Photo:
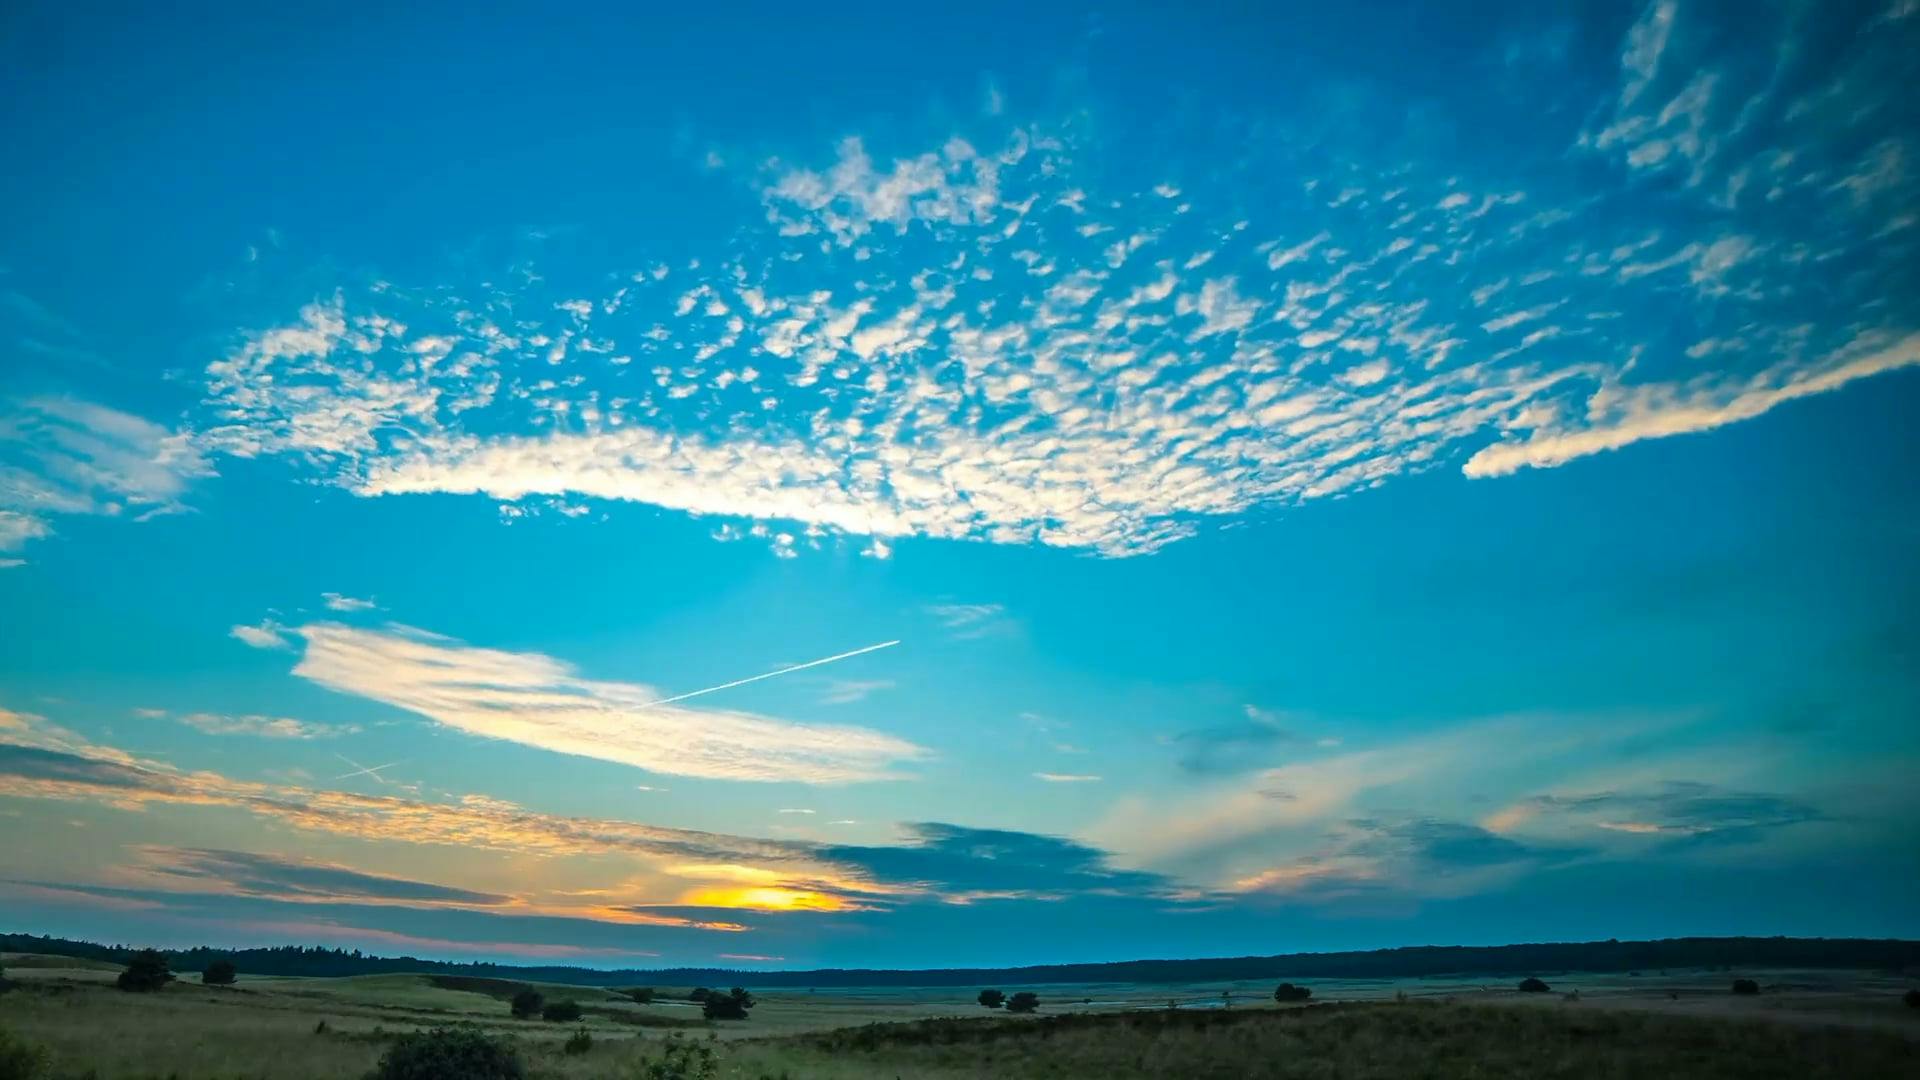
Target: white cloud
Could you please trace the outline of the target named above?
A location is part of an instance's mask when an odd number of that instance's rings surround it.
[[[330,610],[346,613],[369,611],[377,609],[377,604],[370,600],[354,598],[335,592],[324,592],[323,596],[326,607]]]
[[[646,684],[586,679],[563,662],[544,655],[481,648],[399,627],[378,631],[318,622],[294,630],[307,644],[294,673],[328,688],[389,704],[469,734],[634,766],[658,773],[733,780],[836,783],[897,777],[895,765],[925,756],[922,748],[880,732],[854,727],[798,724],[742,712],[653,704],[668,695]]]
[[[257,715],[227,715],[199,712],[178,716],[179,722],[207,734],[225,736],[246,736],[276,739],[307,740],[336,737],[357,732],[358,728],[351,725],[326,725],[288,718]]]
[[[1710,379],[1687,382],[1605,386],[1593,397],[1590,425],[1576,429],[1541,428],[1525,441],[1497,443],[1474,454],[1462,468],[1469,477],[1508,475],[1522,468],[1549,468],[1586,456],[1620,448],[1639,441],[1707,431],[1764,414],[1781,403],[1838,389],[1853,381],[1900,368],[1920,365],[1920,333],[1892,341],[1871,334],[1807,368],[1782,363],[1753,379]]]
[[[1097,775],[1083,774],[1067,774],[1044,772],[1036,772],[1032,774],[1035,778],[1048,783],[1088,783],[1102,781],[1102,777]]]
[[[290,649],[292,644],[282,633],[284,628],[272,620],[266,620],[258,625],[237,624],[231,627],[228,635],[256,649]]]
[[[61,515],[133,516],[136,521],[186,510],[181,500],[192,482],[214,473],[190,432],[177,432],[128,413],[69,397],[41,396],[14,402],[0,418],[0,552],[18,550],[29,541],[51,534],[50,517]]]

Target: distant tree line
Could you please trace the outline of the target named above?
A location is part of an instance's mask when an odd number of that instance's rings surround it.
[[[847,969],[749,973],[755,985],[778,987],[1024,984],[1107,982],[1173,982],[1332,978],[1393,978],[1467,974],[1508,975],[1698,968],[1860,969],[1894,971],[1920,970],[1920,940],[1768,938],[1681,938],[1656,941],[1531,944],[1484,947],[1427,946],[1374,951],[1037,966],[1008,969],[875,970]],[[634,985],[728,985],[747,981],[746,973],[730,969],[602,970],[560,966],[527,966],[429,961],[410,957],[377,957],[350,950],[292,946],[238,950],[202,948],[161,952],[174,971],[203,971],[221,959],[250,975],[338,976],[411,972],[476,976],[611,987]],[[21,934],[0,935],[0,951],[62,955],[127,964],[139,948]]]

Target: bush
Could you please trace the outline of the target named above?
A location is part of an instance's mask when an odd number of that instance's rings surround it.
[[[1005,1003],[1006,995],[997,989],[984,989],[978,993],[977,1001],[980,1005],[989,1009],[998,1009]]]
[[[545,1004],[543,994],[530,988],[519,992],[511,1000],[511,1013],[515,1018],[528,1019],[539,1016]]]
[[[327,1020],[321,1019],[316,1024],[313,1030],[313,1034],[318,1035],[325,1035],[330,1033],[331,1029]]]
[[[0,1030],[0,1080],[35,1080],[47,1074],[49,1064],[47,1052],[37,1045],[21,1040],[4,1030]]]
[[[208,965],[203,971],[201,977],[201,982],[206,985],[231,985],[236,981],[237,973],[235,966],[228,960],[218,960]]]
[[[563,1044],[563,1051],[569,1055],[577,1055],[586,1053],[591,1050],[593,1043],[592,1035],[583,1027],[579,1027]]]
[[[718,1063],[714,1050],[709,1046],[683,1040],[679,1035],[672,1035],[662,1042],[662,1055],[658,1060],[646,1060],[637,1076],[638,1080],[712,1080],[717,1075]]]
[[[159,990],[176,977],[169,971],[166,956],[154,949],[145,949],[136,954],[116,980],[116,984],[121,990],[133,992],[146,992]]]
[[[543,1019],[550,1022],[575,1022],[580,1020],[585,1013],[577,1002],[570,1000],[563,1000],[546,1004],[541,1013]]]
[[[386,1051],[367,1080],[524,1080],[526,1074],[517,1054],[507,1045],[475,1029],[442,1027],[400,1036]]]
[[[1550,991],[1550,986],[1543,981],[1535,977],[1530,977],[1518,983],[1518,990],[1522,992],[1535,993],[1544,993]]]
[[[745,1020],[755,1001],[749,991],[739,987],[733,987],[728,993],[710,992],[703,1004],[703,1016],[709,1020]]]
[[[626,995],[635,1003],[643,1005],[650,1004],[654,999],[655,991],[651,988],[636,988],[626,991]]]
[[[1734,980],[1730,991],[1736,995],[1758,995],[1761,987],[1753,980],[1744,978]]]
[[[700,987],[692,990],[688,996],[689,1000],[695,1002],[705,1002],[714,992],[708,988]]]
[[[1920,1008],[1920,989],[1910,989],[1904,994],[1903,999],[1906,1006],[1912,1008]]]
[[[1014,994],[1007,1002],[1006,1007],[1010,1013],[1032,1013],[1040,1006],[1040,1001],[1035,993],[1028,991],[1021,991]]]
[[[1289,983],[1283,982],[1276,989],[1274,993],[1274,1000],[1281,1003],[1302,1002],[1309,1000],[1313,994],[1311,988],[1299,986]]]

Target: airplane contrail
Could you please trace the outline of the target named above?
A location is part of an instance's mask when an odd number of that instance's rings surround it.
[[[901,644],[897,639],[868,646],[854,650],[702,689],[684,693],[652,701],[638,707],[642,710],[699,696],[838,661]]]
[[[364,767],[354,760],[336,752],[335,756],[355,767],[356,771],[333,778],[335,781],[342,780],[362,775],[367,775],[382,783],[389,783],[386,779],[378,775],[380,771],[394,766],[403,762],[398,761],[372,767]]]

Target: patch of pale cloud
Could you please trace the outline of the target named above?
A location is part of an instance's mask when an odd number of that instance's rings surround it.
[[[1649,439],[1704,432],[1761,415],[1786,402],[1836,390],[1860,379],[1920,364],[1920,333],[1890,341],[1873,334],[1808,366],[1781,363],[1754,378],[1704,378],[1685,383],[1625,385],[1603,385],[1589,401],[1588,425],[1577,428],[1541,428],[1524,441],[1494,444],[1475,453],[1463,467],[1469,477],[1503,476],[1525,468],[1547,468]]]
[[[334,592],[327,592],[323,594],[324,604],[329,610],[346,613],[364,612],[377,609],[378,605],[373,600],[361,599]]]
[[[49,519],[62,515],[130,516],[139,521],[187,509],[182,500],[192,482],[213,475],[213,468],[190,431],[176,431],[126,412],[70,397],[42,396],[12,402],[0,418],[0,552],[15,550],[54,531]]]
[[[210,735],[255,737],[277,739],[307,740],[337,737],[358,732],[358,728],[352,725],[338,725],[320,724],[291,718],[256,715],[231,715],[198,712],[180,715],[177,719],[180,723]]]
[[[229,636],[257,649],[290,649],[292,644],[283,633],[284,627],[269,618],[258,625],[248,624],[238,624],[230,627]]]
[[[293,673],[325,687],[398,707],[467,734],[640,767],[656,773],[734,780],[839,783],[900,777],[896,766],[925,756],[925,750],[898,738],[864,728],[800,724],[734,711],[654,704],[669,694],[641,684],[587,679],[562,662],[546,655],[481,648],[396,627],[374,630],[317,622],[293,630],[306,644]]]

